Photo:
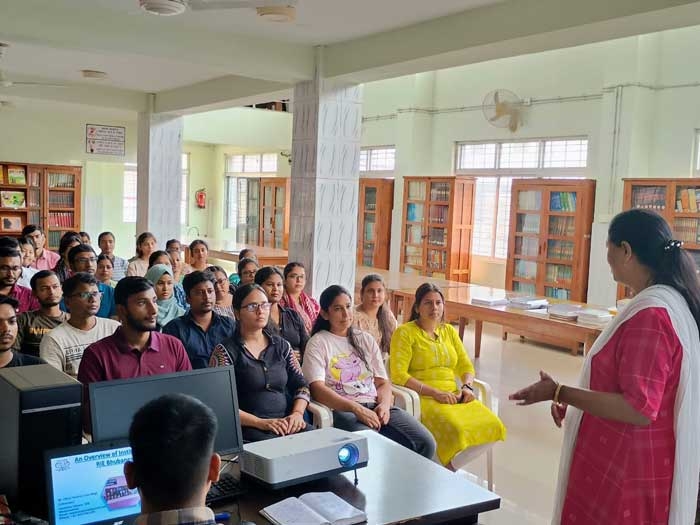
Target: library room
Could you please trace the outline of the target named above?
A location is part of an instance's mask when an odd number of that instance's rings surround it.
[[[602,3],[581,6],[569,0],[358,0],[346,4],[337,0],[7,0],[0,5],[0,394],[0,417],[14,421],[0,448],[14,451],[0,465],[0,524],[165,523],[479,523],[489,525],[699,523],[700,443],[700,75],[695,64],[700,41],[700,1],[617,0],[615,11]],[[60,472],[93,453],[123,458],[100,478]],[[290,481],[272,480],[278,467],[256,472],[269,453],[271,466],[294,460]],[[66,410],[66,417],[25,419],[22,402],[38,411]],[[26,380],[46,394],[44,402],[28,395]],[[345,439],[325,468],[322,455]],[[128,502],[112,503],[111,483]],[[21,450],[24,431],[35,437]],[[204,447],[191,446],[198,431]]]

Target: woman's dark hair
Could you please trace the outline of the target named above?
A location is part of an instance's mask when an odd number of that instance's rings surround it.
[[[151,238],[156,244],[157,242],[155,236],[150,232],[143,232],[137,237],[136,244],[136,255],[140,258],[142,254],[140,245]]]
[[[667,285],[678,291],[685,299],[700,330],[700,283],[697,273],[697,267],[691,255],[674,241],[672,231],[665,219],[653,211],[642,209],[632,209],[616,215],[611,222],[608,231],[608,241],[618,247],[627,242],[638,261],[651,272],[653,284]]]
[[[388,306],[385,304],[381,304],[377,312],[378,327],[382,337],[380,347],[383,353],[388,354],[390,350],[390,345],[392,333],[391,328],[392,324],[390,320],[390,316]],[[366,287],[371,283],[376,282],[380,283],[385,290],[387,289],[381,276],[377,274],[368,274],[362,279],[361,286],[361,297],[364,292]]]
[[[352,300],[350,292],[345,288],[339,285],[331,285],[322,292],[319,298],[319,303],[321,310],[327,313],[334,300],[341,295],[346,295]],[[351,325],[348,329],[347,339],[349,343],[356,351],[358,355],[370,372],[374,375],[374,371],[363,348],[359,337],[361,332]],[[331,331],[331,326],[329,321],[325,319],[319,314],[315,321],[310,334],[312,336],[321,331]]]
[[[84,231],[79,231],[81,232],[78,232],[81,237],[85,237],[89,240],[87,241],[91,241],[91,238],[88,232]]]
[[[61,237],[59,245],[59,254],[63,258],[72,243],[77,241],[80,244],[82,244],[82,240],[76,232],[68,232]]]
[[[289,274],[294,268],[299,267],[305,270],[305,266],[300,262],[290,262],[284,267],[283,274],[284,279],[286,280]]]
[[[193,255],[193,251],[195,247],[199,245],[203,245],[207,250],[208,252],[209,247],[207,243],[204,240],[200,239],[196,239],[189,244],[189,249],[190,255]]]
[[[244,258],[238,262],[237,268],[237,272],[240,278],[242,270],[249,264],[253,264],[258,268],[259,266],[257,261],[253,259],[248,258]]]
[[[216,265],[209,265],[205,270],[213,274],[217,272],[223,273],[225,277],[229,277],[226,271],[220,266]]]
[[[157,259],[164,256],[167,257],[170,261],[171,266],[173,265],[171,256],[168,252],[161,250],[157,250],[153,252],[152,252],[150,256],[149,255],[148,268],[152,267]]]
[[[101,261],[105,260],[109,261],[112,266],[113,266],[112,259],[111,261],[110,257],[105,254],[99,254],[101,255],[97,256],[97,263],[98,265]]]
[[[424,283],[418,287],[415,293],[415,298],[414,303],[412,307],[409,321],[416,321],[419,317],[418,308],[421,302],[425,296],[429,293],[434,292],[439,294],[444,304],[444,295],[440,288],[436,285],[431,283]],[[441,321],[445,322],[444,321],[444,310],[443,313],[443,317]]]
[[[21,236],[18,240],[19,247],[20,246],[27,245],[31,245],[35,250],[36,248],[36,244],[33,238],[28,236]]]
[[[250,248],[243,248],[239,253],[238,259],[241,260],[245,258],[256,258],[254,250]],[[253,253],[253,256],[248,255]]]
[[[262,287],[257,284],[252,283],[237,287],[235,292],[233,296],[232,303],[232,308],[235,310],[240,310],[243,302],[247,296],[251,293],[256,290],[261,292],[266,296],[265,292]]]
[[[111,236],[114,241],[115,239],[115,238],[114,234],[110,231],[106,231],[101,233],[100,233],[98,237],[98,244],[100,243],[102,239],[108,236]]]
[[[173,246],[176,245],[174,244],[181,245],[180,241],[177,239],[169,239],[166,243],[166,251],[170,251],[173,250]]]
[[[276,267],[272,266],[266,266],[257,270],[255,277],[255,284],[262,285],[266,281],[273,275],[278,275],[282,279],[284,279],[282,272]]]

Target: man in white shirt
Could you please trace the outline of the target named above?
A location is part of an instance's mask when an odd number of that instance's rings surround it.
[[[72,376],[76,378],[84,350],[90,344],[113,334],[120,325],[117,321],[105,318],[98,318],[96,314],[100,307],[101,293],[98,289],[98,283],[92,274],[80,272],[67,279],[63,284],[63,290],[65,305],[70,309],[71,315],[69,319],[43,336],[40,345],[40,355],[46,362]]]

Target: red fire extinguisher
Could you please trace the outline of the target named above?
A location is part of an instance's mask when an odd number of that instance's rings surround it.
[[[197,207],[202,209],[207,207],[206,206],[206,190],[205,188],[201,188],[195,192],[195,199]]]

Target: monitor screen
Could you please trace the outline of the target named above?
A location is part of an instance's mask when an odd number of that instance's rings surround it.
[[[47,464],[48,488],[50,523],[57,525],[66,525],[131,523],[140,512],[141,507],[138,489],[128,489],[123,471],[123,464],[132,459],[131,447],[125,442],[120,442],[67,448],[49,451],[46,455]]]
[[[134,414],[149,401],[166,394],[181,393],[197,398],[212,409],[218,419],[218,430],[214,446],[216,452],[223,454],[232,454],[242,452],[242,441],[234,371],[232,367],[216,367],[185,372],[93,383],[89,385],[89,394],[93,442],[128,439],[129,428]]]

